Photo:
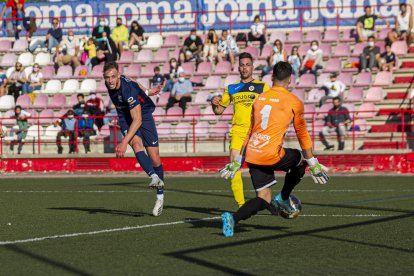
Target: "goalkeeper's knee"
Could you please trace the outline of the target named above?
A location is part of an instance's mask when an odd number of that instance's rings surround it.
[[[306,168],[306,163],[301,163],[301,164],[295,167],[291,168],[289,172],[286,175],[286,181],[288,181],[291,183],[297,185],[295,184],[299,183],[305,174]]]

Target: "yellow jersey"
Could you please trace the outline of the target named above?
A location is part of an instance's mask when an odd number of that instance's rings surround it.
[[[251,119],[251,112],[253,103],[260,94],[265,91],[269,90],[269,86],[264,82],[257,80],[253,80],[247,83],[239,81],[235,83],[231,84],[226,87],[223,95],[221,100],[219,104],[224,107],[228,107],[232,102],[234,108],[232,122],[233,126],[236,126],[248,129],[250,127]]]

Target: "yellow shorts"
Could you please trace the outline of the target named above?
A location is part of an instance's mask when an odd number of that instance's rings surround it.
[[[237,126],[233,126],[231,129],[229,134],[230,138],[230,150],[234,149],[239,151],[241,150],[246,137],[247,133],[249,129],[247,128]]]

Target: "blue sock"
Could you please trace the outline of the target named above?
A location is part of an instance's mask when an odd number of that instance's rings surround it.
[[[147,174],[149,176],[150,176],[155,173],[153,167],[152,168],[152,163],[151,161],[144,151],[140,151],[136,153],[135,154],[136,158],[138,161],[140,165]]]
[[[164,181],[164,172],[162,164],[160,166],[156,167],[153,168],[155,172],[159,177],[160,179]],[[164,188],[157,188],[157,195],[162,195],[164,192]]]

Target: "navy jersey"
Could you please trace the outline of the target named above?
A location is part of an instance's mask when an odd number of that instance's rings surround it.
[[[155,104],[153,102],[138,85],[137,83],[121,75],[120,82],[121,80],[121,85],[119,90],[108,90],[111,99],[113,103],[116,108],[118,115],[121,120],[124,118],[129,125],[132,121],[130,111],[134,108],[139,105],[141,106],[142,119],[152,119],[152,114],[155,108]]]

